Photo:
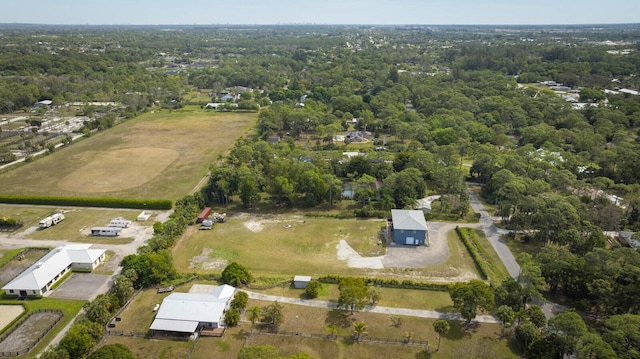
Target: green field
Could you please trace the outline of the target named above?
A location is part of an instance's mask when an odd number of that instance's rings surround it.
[[[228,261],[236,261],[245,265],[257,275],[288,277],[302,273],[314,276],[330,274],[365,274],[367,270],[346,267],[346,262],[338,259],[336,246],[341,239],[345,239],[348,243],[362,251],[364,256],[369,256],[371,251],[377,251],[378,232],[385,222],[379,221],[341,220],[326,218],[309,218],[298,216],[260,216],[238,215],[228,218],[226,223],[216,225],[212,231],[198,231],[174,247],[174,262],[179,272],[213,273],[221,271]]]
[[[104,197],[146,199],[178,199],[189,193],[207,172],[209,165],[213,163],[233,145],[237,138],[245,134],[251,129],[257,118],[256,113],[221,113],[202,110],[195,106],[188,106],[183,110],[150,112],[122,123],[106,131],[100,132],[33,162],[0,174],[0,194],[77,197]]]
[[[284,321],[280,329],[282,331],[326,335],[326,327],[332,324],[337,325],[339,337],[351,335],[353,321],[363,321],[367,326],[367,332],[369,337],[403,340],[407,332],[413,333],[413,340],[429,341],[432,353],[437,347],[437,336],[432,328],[433,319],[402,317],[402,326],[395,327],[387,314],[357,313],[352,316],[335,310],[283,304]],[[308,353],[312,358],[427,358],[423,351],[425,347],[396,344],[353,343],[341,340],[330,340],[259,335],[252,338],[246,342],[251,345],[269,344],[278,348],[284,356],[300,352]],[[157,338],[149,339],[130,337],[130,332],[146,332],[153,319],[154,314],[151,310],[156,303],[160,303],[167,294],[156,294],[155,290],[150,289],[141,292],[125,311],[121,313],[121,320],[114,329],[124,332],[125,336],[109,336],[103,344],[122,343],[126,345],[140,358],[160,358],[183,357],[193,342]],[[464,332],[460,322],[452,321],[450,333],[442,339],[440,353],[432,354],[432,358],[456,358],[465,357],[469,354],[490,350],[494,358],[516,358],[517,354],[513,353],[507,341],[500,338],[500,325],[483,323],[469,332]],[[237,353],[245,343],[247,335],[251,330],[251,324],[243,317],[243,321],[238,327],[228,329],[222,338],[200,338],[196,345],[192,358],[237,358]],[[251,300],[248,307],[256,305],[263,307],[271,303]],[[175,289],[181,291],[187,291],[191,284]]]

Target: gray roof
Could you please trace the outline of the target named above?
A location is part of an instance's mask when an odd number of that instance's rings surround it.
[[[426,221],[423,212],[418,210],[404,210],[392,209],[392,218],[394,229],[411,230],[422,230],[427,231],[428,229]]]

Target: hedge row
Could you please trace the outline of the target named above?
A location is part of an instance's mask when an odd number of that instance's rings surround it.
[[[381,278],[364,277],[365,284],[374,286],[394,288],[427,290],[442,291],[448,291],[450,285],[442,283],[435,283],[419,282],[411,280],[404,280]],[[317,278],[317,280],[322,283],[333,284],[337,284],[346,277],[335,275],[328,275]]]
[[[478,267],[481,275],[482,279],[489,279],[501,282],[502,278],[491,278],[490,274],[495,274],[496,277],[501,277],[500,273],[495,264],[483,247],[477,242],[477,238],[472,228],[461,228],[456,225],[456,231]]]
[[[23,223],[22,221],[14,218],[8,217],[0,217],[0,229],[11,229],[20,227],[24,224]]]
[[[50,197],[28,196],[14,196],[0,195],[0,203],[15,204],[53,205],[61,206],[95,207],[118,208],[147,209],[162,210],[167,210],[172,208],[172,201],[168,200],[145,200],[129,199],[107,198],[93,198],[71,197]]]

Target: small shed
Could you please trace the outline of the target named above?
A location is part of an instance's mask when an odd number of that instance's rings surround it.
[[[151,217],[152,213],[153,212],[147,211],[142,211],[137,217],[137,221],[144,221],[148,220]]]
[[[294,288],[299,289],[305,289],[311,280],[311,276],[304,276],[296,275],[298,276],[294,276]]]

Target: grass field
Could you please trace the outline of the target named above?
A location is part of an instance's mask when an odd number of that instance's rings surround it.
[[[245,215],[230,217],[225,224],[217,224],[212,231],[197,231],[187,240],[180,242],[174,249],[174,262],[178,271],[203,273],[220,272],[229,261],[236,261],[245,265],[256,274],[268,276],[272,275],[288,277],[297,274],[304,273],[314,276],[329,274],[365,274],[365,270],[346,267],[345,262],[338,259],[336,246],[341,238],[356,247],[371,252],[371,242],[377,243],[379,230],[384,223],[380,221],[343,220],[325,218],[312,218],[285,216],[273,216],[251,217]],[[283,227],[290,224],[290,228]]]
[[[338,335],[347,336],[351,334],[353,322],[362,320],[367,326],[367,336],[372,337],[403,340],[407,332],[413,333],[413,340],[430,341],[432,353],[437,346],[437,336],[432,328],[433,319],[402,317],[403,322],[400,327],[393,326],[388,315],[369,313],[357,313],[353,316],[335,310],[283,304],[284,321],[280,331],[320,334],[327,334],[326,327],[334,323],[338,328]],[[247,341],[249,345],[269,344],[278,348],[282,355],[289,355],[299,352],[306,352],[313,358],[427,358],[422,347],[391,344],[353,343],[346,341],[258,335]],[[167,294],[156,294],[154,290],[144,290],[121,315],[122,319],[115,329],[124,331],[126,336],[120,337],[109,336],[104,344],[123,343],[133,350],[138,358],[163,358],[182,357],[191,346],[191,342],[156,338],[152,339],[134,338],[126,335],[129,331],[145,332],[153,319],[152,307],[163,299]],[[450,322],[451,330],[442,340],[441,349],[433,358],[459,358],[482,352],[496,358],[515,358],[519,356],[508,346],[508,341],[500,338],[500,325],[482,324],[468,332],[464,332],[460,322]],[[245,342],[247,334],[252,330],[251,325],[244,317],[239,327],[228,329],[222,338],[200,338],[191,358],[235,358]],[[256,305],[263,307],[271,303],[251,300],[248,307]],[[176,290],[187,291],[189,286],[176,288]]]
[[[62,148],[52,154],[0,175],[0,194],[21,195],[85,197],[106,197],[147,199],[178,199],[189,193],[198,182],[207,172],[209,165],[213,163],[235,143],[236,139],[249,131],[258,116],[254,113],[222,113],[201,110],[196,106],[188,106],[181,110],[150,112],[122,123],[106,131],[99,132],[66,148]]]

